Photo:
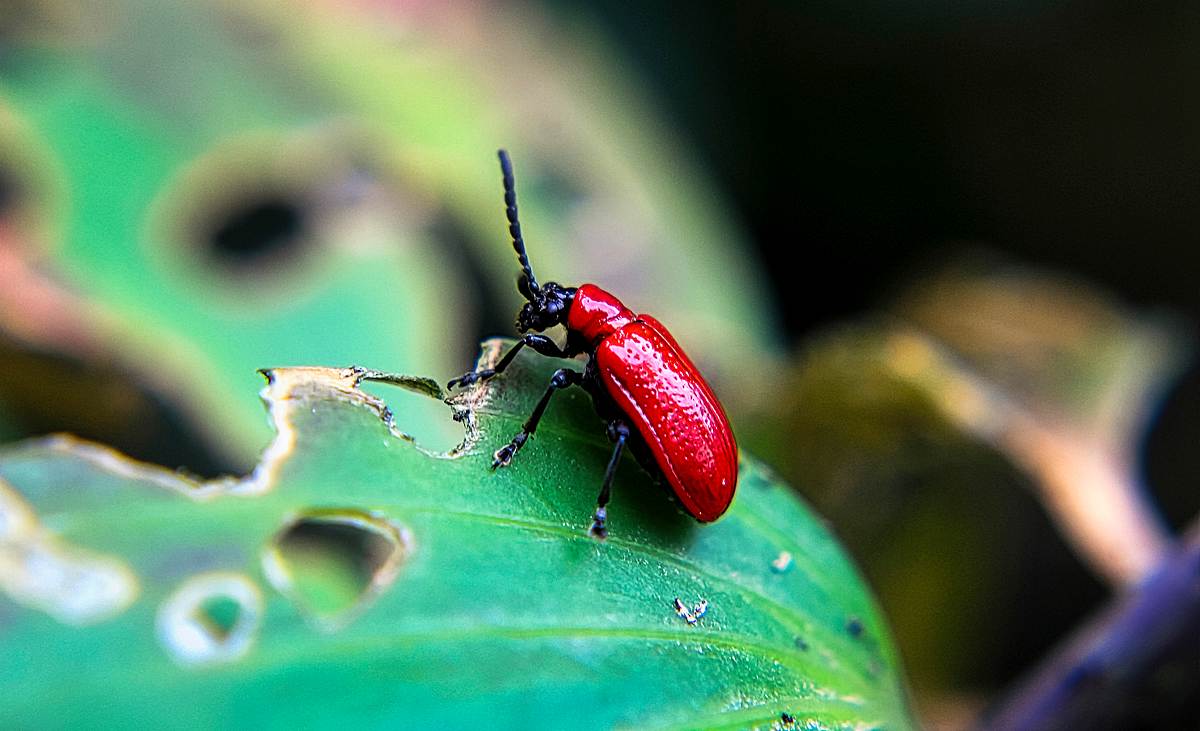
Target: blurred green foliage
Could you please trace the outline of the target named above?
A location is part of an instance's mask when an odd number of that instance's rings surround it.
[[[598,39],[582,28],[544,29],[544,20],[515,9],[439,4],[377,8],[258,1],[167,4],[116,0],[98,6],[34,1],[6,24],[0,81],[0,171],[14,200],[9,232],[0,245],[20,254],[25,289],[68,296],[51,314],[7,302],[0,326],[32,350],[117,368],[180,413],[227,465],[248,465],[268,436],[254,405],[241,398],[256,368],[288,364],[360,362],[446,376],[462,371],[480,329],[508,331],[517,305],[513,257],[506,236],[495,150],[508,145],[517,163],[523,220],[535,267],[543,279],[598,282],[664,319],[720,382],[732,383],[734,346],[771,346],[770,318],[754,268],[739,256],[742,245],[711,194]],[[86,405],[79,403],[75,419],[57,428],[87,427]]]

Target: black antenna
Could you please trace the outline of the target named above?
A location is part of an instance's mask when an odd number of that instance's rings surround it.
[[[514,249],[517,253],[522,270],[522,275],[519,288],[524,296],[532,302],[540,289],[533,274],[526,251],[519,222],[515,186],[515,179],[511,161],[506,150],[500,149],[498,154],[502,171],[507,218]]]

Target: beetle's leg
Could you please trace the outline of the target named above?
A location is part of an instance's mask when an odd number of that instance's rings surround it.
[[[493,469],[508,465],[513,457],[535,431],[540,420],[551,398],[556,391],[582,382],[583,376],[580,372],[564,368],[556,371],[551,378],[550,384],[518,434],[506,445],[494,453]]]
[[[569,358],[574,357],[574,353],[560,347],[549,337],[539,334],[528,334],[520,338],[517,342],[494,367],[477,371],[469,372],[448,382],[447,389],[457,386],[467,387],[479,381],[486,380],[504,371],[523,347],[527,345],[542,355],[559,358]]]
[[[612,483],[626,442],[630,433],[628,426],[622,420],[615,420],[609,423],[607,431],[609,438],[615,445],[607,467],[600,493],[597,500],[597,506],[589,533],[598,538],[603,539],[607,537],[606,518],[607,518],[606,507],[609,501]]]

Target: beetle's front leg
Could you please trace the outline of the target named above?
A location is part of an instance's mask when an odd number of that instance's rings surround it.
[[[493,469],[508,465],[513,457],[535,431],[540,420],[551,398],[556,391],[580,383],[583,377],[580,372],[564,368],[556,371],[552,377],[549,386],[535,407],[531,415],[523,426],[521,431],[506,445],[494,453]]]
[[[501,359],[494,367],[476,371],[469,372],[448,382],[447,388],[451,389],[457,386],[466,387],[480,381],[485,381],[503,372],[514,359],[521,349],[527,345],[540,354],[557,358],[572,358],[575,354],[566,349],[561,348],[549,337],[539,334],[528,334],[521,337],[517,342]]]

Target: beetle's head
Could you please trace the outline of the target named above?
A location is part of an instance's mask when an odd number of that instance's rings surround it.
[[[517,328],[521,334],[532,330],[539,332],[559,324],[565,323],[576,288],[562,286],[554,282],[547,282],[539,286],[537,290],[532,290],[523,274],[518,281],[518,288],[529,301],[518,313]]]
[[[514,175],[511,161],[506,151],[500,150],[498,154],[501,166],[506,214],[509,224],[509,230],[521,270],[518,280],[518,289],[527,302],[518,313],[517,328],[521,334],[532,330],[539,332],[559,324],[565,323],[576,288],[562,286],[554,282],[539,284],[533,274],[526,251],[518,216]]]

